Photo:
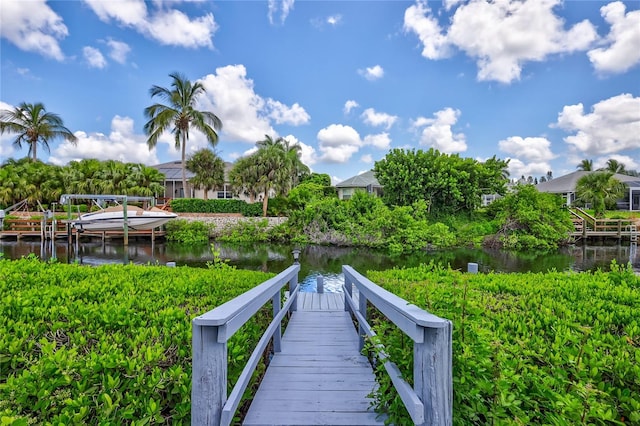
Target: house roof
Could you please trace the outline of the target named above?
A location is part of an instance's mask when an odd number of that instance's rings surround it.
[[[152,166],[165,175],[165,181],[182,181],[182,164],[180,160],[177,160]],[[225,178],[233,166],[233,164],[225,161]],[[187,180],[191,179],[195,174],[186,169],[186,176]]]
[[[369,186],[376,187],[381,187],[372,170],[370,170],[359,175],[352,177],[341,182],[336,185],[337,188],[365,188]]]
[[[579,179],[586,175],[597,172],[598,171],[576,171],[569,174],[536,185],[536,187],[540,192],[555,193],[561,193],[559,194],[574,192]],[[640,179],[637,177],[620,174],[614,174],[615,178],[624,183],[631,188],[640,188]]]

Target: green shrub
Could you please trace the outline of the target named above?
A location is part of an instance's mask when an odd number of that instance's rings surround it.
[[[166,231],[166,237],[167,241],[178,242],[185,244],[197,244],[209,241],[209,237],[210,231],[208,226],[204,222],[196,221],[188,221],[184,219],[175,219],[166,223],[165,227]]]
[[[14,261],[0,260],[0,362],[0,424],[165,424],[186,425],[190,423],[191,357],[191,330],[193,318],[243,293],[272,276],[259,272],[233,269],[222,264],[206,269],[127,265],[107,265],[96,267],[39,262],[35,257]],[[228,343],[228,375],[230,386],[235,383],[249,355],[269,322],[269,307],[240,329]],[[257,371],[265,371],[262,363]]]
[[[368,278],[411,303],[453,322],[453,387],[454,425],[489,424],[640,424],[640,276],[635,275],[630,265],[626,268],[613,264],[610,273],[599,272],[589,273],[468,274],[427,265],[415,268],[366,273]],[[386,351],[405,377],[413,376],[413,345],[409,339],[373,312],[372,318]],[[411,424],[397,394],[391,390],[388,375],[379,375],[380,389],[376,394],[378,408],[389,413],[392,424]]]

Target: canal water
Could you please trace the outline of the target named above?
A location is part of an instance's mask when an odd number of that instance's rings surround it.
[[[385,252],[360,248],[332,247],[311,245],[302,247],[262,243],[240,244],[219,243],[191,246],[162,242],[132,241],[126,249],[121,240],[104,243],[98,240],[80,243],[78,247],[68,245],[62,241],[50,242],[0,240],[0,256],[10,259],[16,259],[32,254],[46,260],[54,258],[61,262],[88,265],[98,265],[112,263],[158,264],[163,265],[174,262],[178,266],[206,267],[207,263],[214,260],[212,246],[222,259],[238,268],[278,273],[285,269],[293,263],[292,251],[299,247],[301,268],[300,277],[303,291],[315,291],[317,276],[322,275],[326,291],[340,291],[343,278],[341,272],[342,265],[350,265],[363,274],[367,271],[416,266],[422,263],[433,262],[465,271],[469,262],[477,263],[479,272],[544,272],[552,270],[563,271],[592,271],[597,269],[608,270],[612,260],[624,265],[630,262],[636,271],[640,273],[640,256],[636,245],[626,244],[604,245],[578,245],[565,248],[553,253],[535,254],[461,248],[437,251],[425,251],[408,255],[390,256]]]

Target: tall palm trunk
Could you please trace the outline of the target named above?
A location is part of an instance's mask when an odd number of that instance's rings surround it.
[[[186,179],[186,135],[183,131],[182,138],[181,148],[182,164],[182,176],[183,194],[184,198],[190,198],[190,197],[187,192]]]

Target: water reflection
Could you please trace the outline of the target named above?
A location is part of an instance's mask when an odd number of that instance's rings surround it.
[[[302,248],[300,281],[305,291],[315,291],[317,275],[324,275],[325,291],[340,291],[342,265],[347,264],[364,273],[368,270],[383,270],[393,268],[417,266],[422,263],[434,262],[450,266],[454,269],[466,270],[468,262],[478,263],[479,272],[543,272],[552,270],[563,271],[584,271],[600,269],[607,270],[614,259],[621,264],[631,262],[635,270],[640,272],[640,258],[636,245],[617,245],[574,246],[549,254],[516,253],[478,249],[459,249],[423,252],[399,256],[390,256],[383,252],[359,248],[309,246]],[[56,258],[60,262],[96,265],[111,263],[160,264],[175,262],[177,266],[185,265],[203,267],[214,258],[209,244],[193,246],[133,240],[126,248],[121,241],[104,242],[97,240],[83,242],[77,246],[68,246],[65,241],[46,242],[22,240],[18,241],[0,240],[0,252],[5,258],[16,259],[32,253],[45,260]],[[260,243],[246,244],[227,244],[215,243],[214,247],[221,259],[226,259],[230,265],[241,268],[278,273],[292,264],[292,246]]]

